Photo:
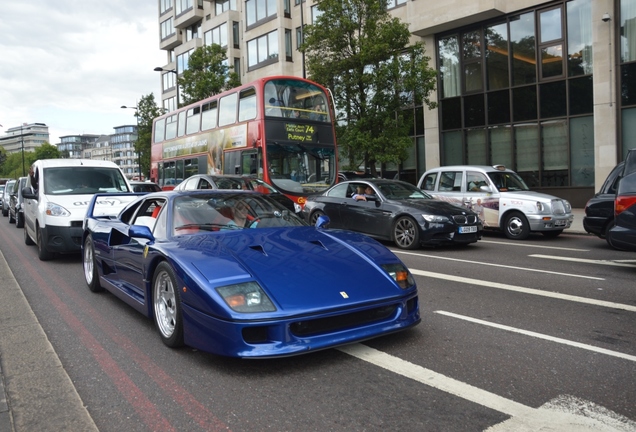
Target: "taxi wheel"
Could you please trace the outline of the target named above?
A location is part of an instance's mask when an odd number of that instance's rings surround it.
[[[504,231],[507,238],[515,240],[522,240],[526,239],[529,235],[530,231],[528,222],[526,217],[522,213],[518,212],[512,212],[506,216],[504,224]]]
[[[152,295],[154,316],[154,320],[164,344],[170,347],[175,348],[183,345],[184,340],[182,311],[180,293],[176,282],[176,278],[172,269],[169,264],[164,261],[158,265],[153,279],[152,290]]]
[[[415,221],[409,217],[404,216],[397,219],[394,225],[393,234],[394,241],[397,246],[402,249],[415,249],[419,247],[419,229]]]

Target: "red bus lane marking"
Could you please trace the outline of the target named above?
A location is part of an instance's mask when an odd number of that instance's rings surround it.
[[[92,319],[109,338],[119,345],[126,348],[127,353],[155,383],[173,398],[182,408],[191,417],[205,430],[229,430],[229,428],[168,374],[154,363],[152,359],[140,350],[109,321],[105,319],[76,292],[45,265],[39,268],[47,271],[46,282],[33,265],[28,265],[28,273],[41,289],[70,327],[79,335],[83,345],[91,352],[106,374],[110,376],[120,392],[142,419],[147,419],[144,423],[152,430],[171,431],[176,430],[144,394],[117,364],[104,348],[73,313],[70,307],[59,298],[49,286],[51,279],[64,291],[65,296],[75,302],[82,311]],[[31,262],[33,258],[25,255],[25,249],[19,249],[11,239],[5,237],[5,244],[10,244],[14,253],[22,255],[25,262]],[[153,421],[154,417],[162,421]]]

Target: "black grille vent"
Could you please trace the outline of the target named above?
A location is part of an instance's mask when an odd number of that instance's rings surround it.
[[[475,215],[453,215],[453,219],[457,225],[470,225],[475,224],[477,220],[477,216]]]
[[[294,323],[290,326],[291,331],[294,335],[301,336],[306,336],[335,331],[381,321],[387,319],[393,315],[397,308],[396,304],[352,313],[305,321],[301,321]]]

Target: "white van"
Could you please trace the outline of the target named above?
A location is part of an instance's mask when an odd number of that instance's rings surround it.
[[[50,260],[58,253],[72,253],[81,251],[83,221],[89,203],[95,193],[122,192],[131,192],[132,190],[126,178],[118,165],[110,161],[75,159],[50,159],[35,161],[30,169],[27,184],[23,191],[24,203],[24,240],[27,245],[37,244],[39,260]],[[116,200],[108,204],[118,206]]]

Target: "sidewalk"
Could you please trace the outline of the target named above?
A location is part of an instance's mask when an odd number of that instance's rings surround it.
[[[0,278],[2,282],[0,308],[0,431],[15,432],[29,432],[46,430],[84,432],[98,430],[78,394],[75,388],[16,281],[2,254],[0,252]],[[572,226],[564,233],[586,234],[583,225],[584,209],[573,209],[574,219]]]
[[[22,292],[5,260],[4,256],[0,252],[0,293],[1,297],[0,306],[0,431],[9,432],[62,431],[85,432],[98,430],[78,394],[75,388]]]

